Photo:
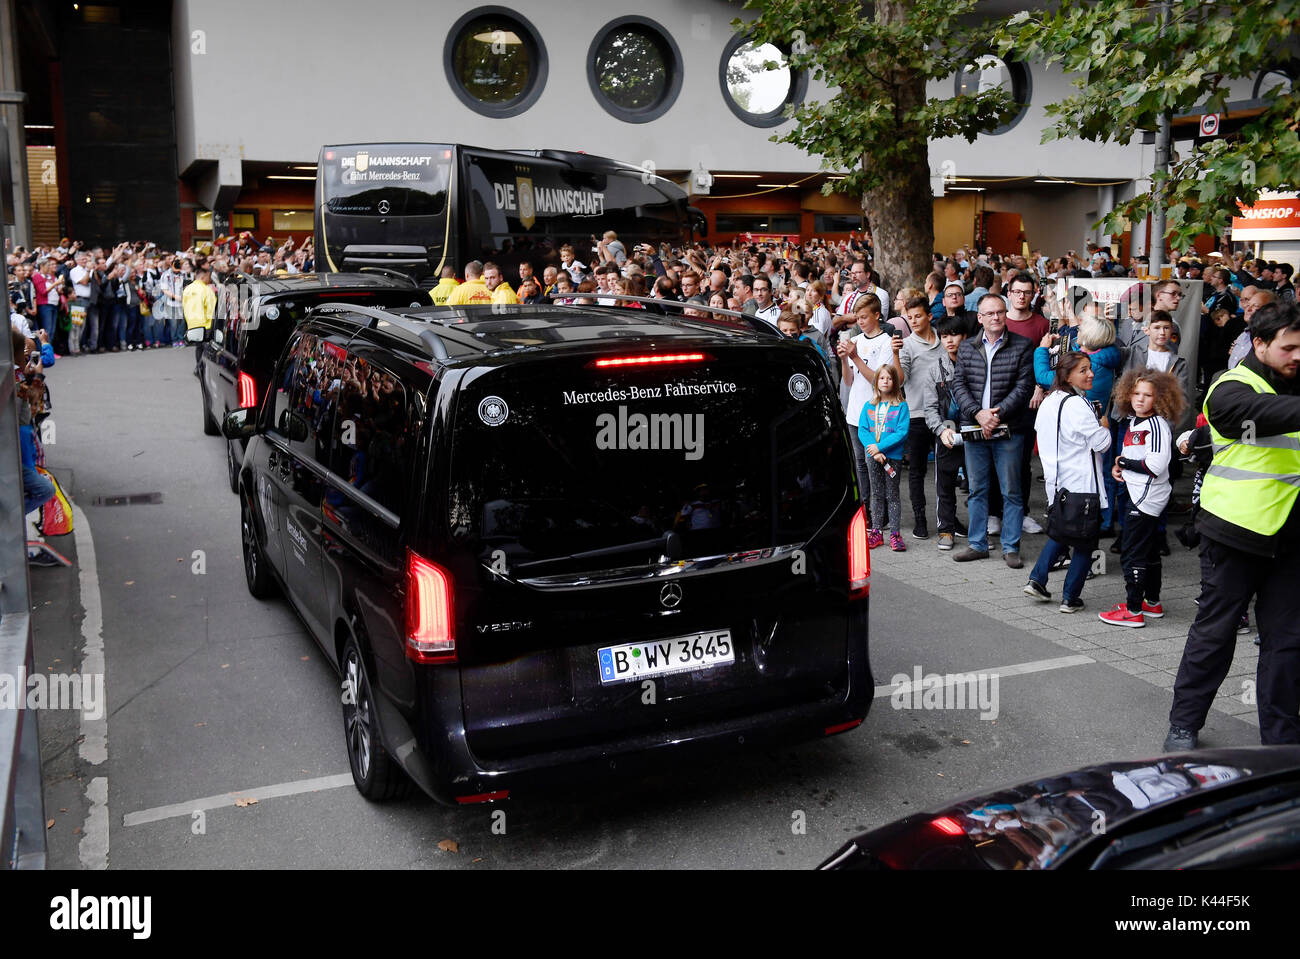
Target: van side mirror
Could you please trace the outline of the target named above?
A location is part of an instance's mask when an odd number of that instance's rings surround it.
[[[301,442],[307,440],[310,430],[308,421],[300,415],[286,410],[282,412],[278,426],[281,433],[293,442]]]
[[[214,328],[212,331],[212,340],[216,345],[221,346],[224,342],[224,331],[219,328]]]
[[[248,439],[256,433],[256,409],[240,409],[227,413],[222,422],[222,434],[228,439]]]

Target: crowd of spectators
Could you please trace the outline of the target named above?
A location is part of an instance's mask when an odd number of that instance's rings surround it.
[[[218,287],[237,272],[252,275],[309,272],[314,268],[311,238],[298,247],[291,237],[277,247],[268,236],[262,243],[247,233],[196,244],[183,251],[165,251],[152,242],[123,242],[109,249],[64,239],[55,247],[16,248],[6,254],[7,285],[11,307],[11,322],[26,335],[41,332],[59,357],[183,346],[187,329],[211,324],[210,297],[193,286]]]

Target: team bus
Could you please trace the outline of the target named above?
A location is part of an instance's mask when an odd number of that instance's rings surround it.
[[[493,151],[456,144],[390,143],[323,146],[318,161],[315,230],[317,270],[353,272],[369,268],[395,270],[431,287],[443,266],[452,265],[459,273],[469,260],[495,260],[509,279],[515,276],[519,262],[529,260],[537,270],[559,262],[560,246],[572,243],[577,260],[589,264],[596,237],[613,229],[630,250],[634,243],[683,245],[691,243],[694,229],[702,232],[703,215],[674,183],[630,163],[579,153],[550,150]]]

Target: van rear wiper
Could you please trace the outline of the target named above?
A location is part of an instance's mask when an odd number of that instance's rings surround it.
[[[517,571],[523,571],[535,567],[560,562],[589,560],[659,548],[671,560],[680,559],[682,551],[681,538],[675,531],[669,530],[659,538],[640,541],[539,560],[521,564],[513,568]]]

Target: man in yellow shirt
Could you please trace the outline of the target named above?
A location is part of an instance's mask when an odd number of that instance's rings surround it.
[[[446,305],[508,304],[518,303],[518,299],[509,285],[503,282],[499,266],[493,262],[483,263],[479,261],[471,261],[465,268],[466,281],[456,287],[447,298]]]
[[[446,305],[449,297],[460,284],[455,277],[455,269],[451,266],[444,266],[441,272],[439,282],[430,292],[431,301],[436,305]]]
[[[483,268],[483,276],[487,290],[491,293],[491,301],[495,304],[515,304],[519,302],[514,290],[505,282],[498,265],[493,262],[487,262]]]
[[[210,270],[206,264],[199,267],[195,281],[186,287],[182,294],[182,307],[187,331],[202,328],[206,337],[211,329],[216,303],[216,294],[210,283]],[[196,344],[196,358],[195,375],[199,375],[199,367],[204,340],[200,339]]]
[[[454,288],[450,293],[445,301],[447,306],[467,305],[492,303],[492,297],[483,278],[484,264],[480,261],[475,260],[465,265],[465,281]]]

